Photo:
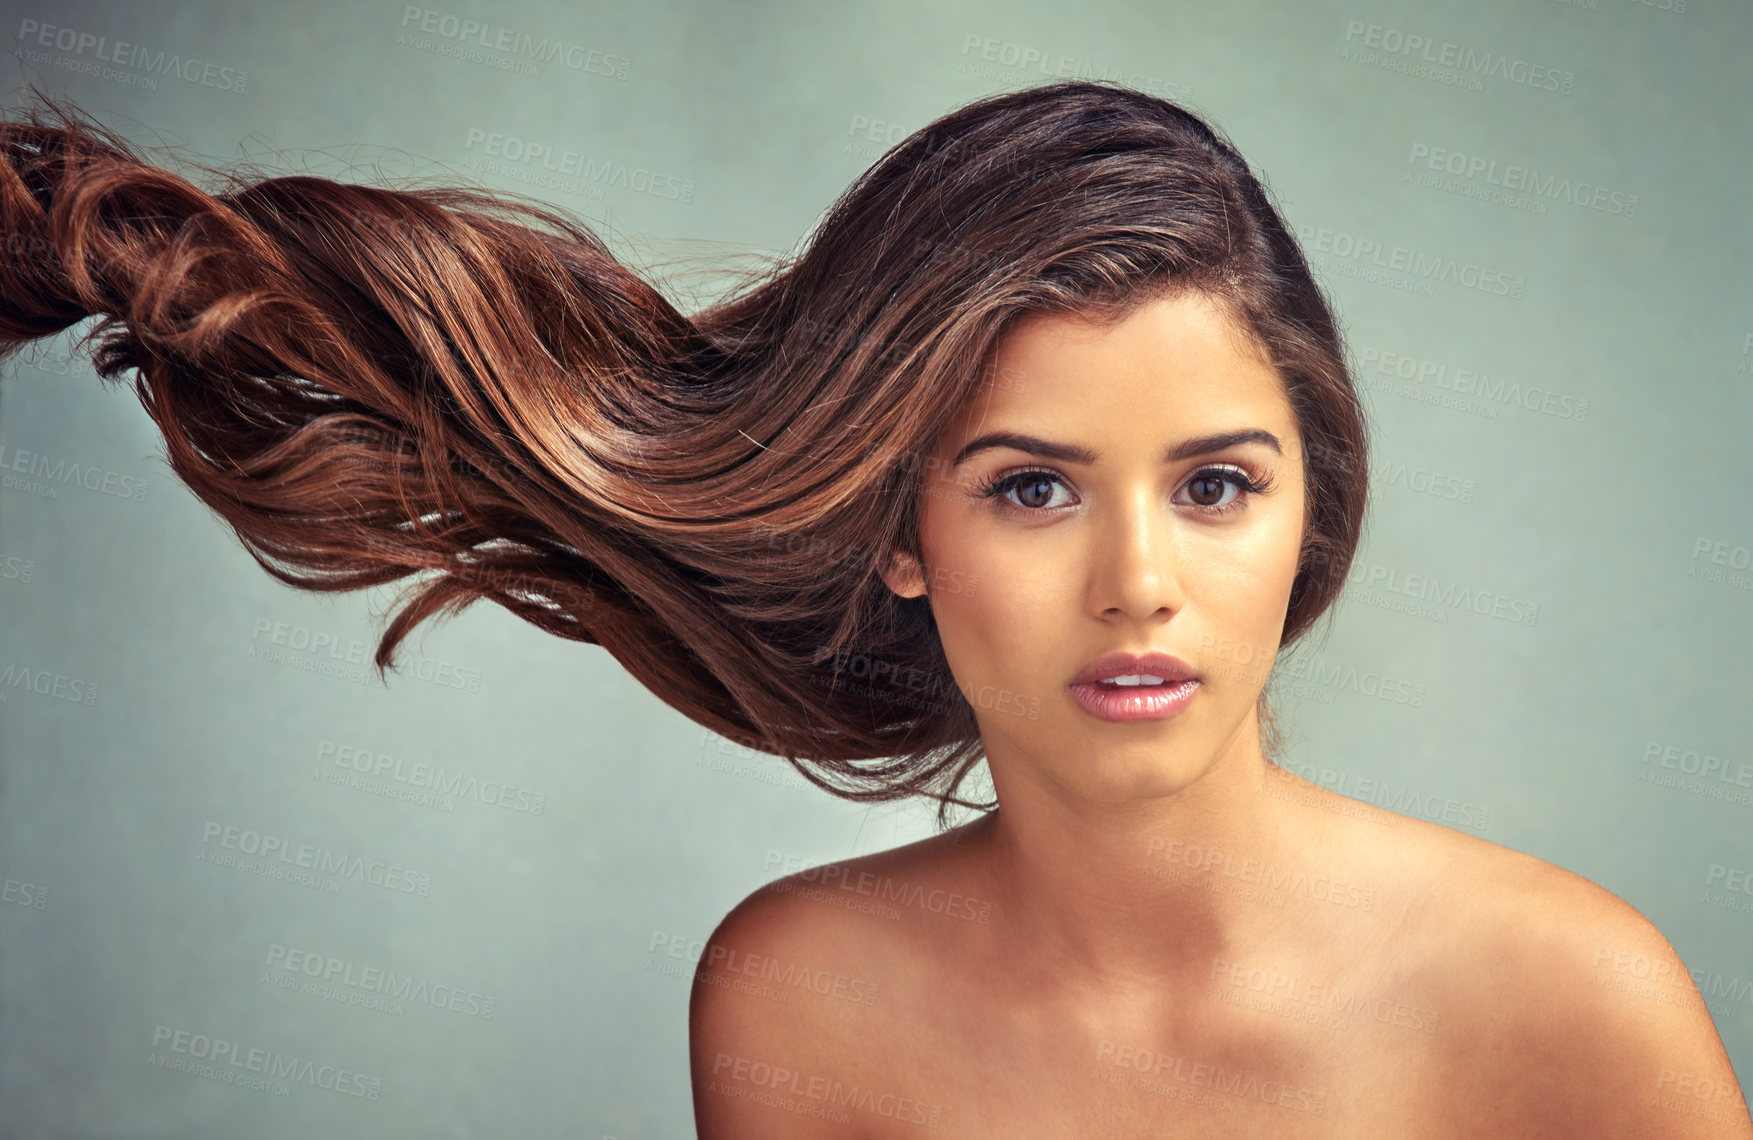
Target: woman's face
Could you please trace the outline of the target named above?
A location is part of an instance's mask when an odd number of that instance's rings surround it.
[[[923,569],[904,557],[884,577],[901,596],[927,595],[956,685],[974,708],[1001,800],[1012,781],[1026,781],[1055,796],[1114,803],[1170,794],[1191,783],[1227,755],[1257,754],[1256,700],[1279,643],[1302,539],[1304,510],[1302,443],[1282,382],[1210,299],[1193,293],[1149,303],[1105,329],[1065,315],[1029,314],[1013,324],[999,344],[991,379],[946,430],[925,469],[920,510]],[[1143,719],[1104,719],[1085,704],[1119,703],[1072,684],[1087,664],[1113,652],[1168,653],[1190,666],[1198,682],[1179,713]],[[1191,443],[1243,433],[1253,438]]]

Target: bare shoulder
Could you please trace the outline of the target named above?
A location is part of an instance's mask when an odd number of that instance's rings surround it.
[[[1471,1075],[1481,1096],[1490,1088],[1510,1118],[1505,1127],[1601,1136],[1753,1136],[1747,1109],[1725,1050],[1691,976],[1666,938],[1648,918],[1606,888],[1556,865],[1481,838],[1421,823],[1414,842],[1441,871],[1431,876],[1422,925],[1430,960],[1448,964],[1444,1003],[1456,1013],[1446,1045],[1457,1072]]]
[[[946,900],[942,854],[955,846],[952,833],[886,851],[802,870],[757,888],[728,913],[709,937],[694,979],[689,1016],[690,1056],[698,1135],[704,1139],[845,1137],[846,1113],[834,1107],[856,1102],[857,1090],[879,1081],[893,1061],[894,995],[931,971],[933,923],[914,921],[927,908]]]

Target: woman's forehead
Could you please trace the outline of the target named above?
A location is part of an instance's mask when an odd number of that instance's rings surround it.
[[[1121,316],[1050,312],[1028,312],[1012,321],[994,347],[995,364],[1029,370],[1049,376],[1056,371],[1119,363],[1129,359],[1147,359],[1156,363],[1182,361],[1212,364],[1239,358],[1261,359],[1258,347],[1224,302],[1202,292],[1185,291],[1144,301]]]
[[[1121,320],[1093,321],[1073,315],[1029,313],[1007,330],[980,385],[950,424],[944,441],[950,446],[992,427],[1075,425],[1103,435],[1124,435],[1130,427],[1158,430],[1166,423],[1232,418],[1241,411],[1283,419],[1291,414],[1281,378],[1221,306],[1196,293],[1146,303]]]

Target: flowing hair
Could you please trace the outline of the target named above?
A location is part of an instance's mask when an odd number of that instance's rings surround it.
[[[551,634],[600,645],[655,695],[699,725],[790,762],[817,787],[855,801],[921,796],[979,810],[959,789],[983,756],[974,711],[949,672],[926,597],[898,598],[879,577],[895,550],[918,557],[919,480],[944,425],[992,376],[993,348],[1012,318],[1037,311],[1116,320],[1150,299],[1192,289],[1218,300],[1282,376],[1308,455],[1305,538],[1281,642],[1290,646],[1336,599],[1360,536],[1367,484],[1366,429],[1334,318],[1293,237],[1245,161],[1209,124],[1174,103],[1106,82],[1068,81],[988,97],[953,111],[898,143],[846,190],[804,245],[729,298],[686,316],[569,213],[513,196],[459,188],[381,188],[301,175],[250,180],[216,170],[211,191],[149,162],[117,134],[49,98],[0,126],[0,359],[94,315],[92,365],[106,383],[126,377],[165,438],[169,466],[276,579],[312,591],[350,591],[407,578],[373,659],[380,678],[414,625],[486,597]],[[1279,737],[1262,690],[1263,736],[1270,756]]]

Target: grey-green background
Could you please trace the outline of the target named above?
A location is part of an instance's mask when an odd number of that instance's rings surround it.
[[[795,247],[842,188],[892,142],[970,99],[1068,74],[1109,77],[1186,102],[1226,131],[1271,184],[1337,302],[1374,418],[1376,497],[1354,587],[1281,705],[1293,732],[1287,764],[1359,797],[1439,819],[1591,877],[1650,916],[1701,980],[1737,1070],[1753,1067],[1753,896],[1723,889],[1753,865],[1750,701],[1753,374],[1749,8],[1742,0],[1265,3],[883,4],[340,3],[138,5],[30,0],[6,4],[5,105],[17,108],[26,79],[68,97],[140,143],[272,172],[476,182],[574,208],[690,309],[735,279],[703,272]],[[867,809],[818,794],[781,764],[705,734],[639,687],[600,649],[549,638],[488,604],[421,631],[388,689],[346,675],[373,640],[387,593],[317,597],[280,586],[168,472],[154,426],[129,393],[101,387],[62,336],[5,375],[0,424],[0,1115],[6,1137],[673,1137],[691,1133],[686,1047],[687,954],[738,899],[778,873],[928,835],[927,811]],[[160,1067],[178,1030],[331,1065],[377,1082],[375,1099],[295,1082],[284,1096]],[[332,891],[215,864],[227,827],[394,865],[430,884],[426,895],[348,878]],[[295,952],[417,979],[436,1000],[368,1008],[369,985],[337,986],[338,998],[283,988]],[[418,763],[476,782],[445,805],[410,801]],[[333,781],[379,757],[401,765],[368,787]],[[1383,674],[1421,694],[1418,704],[1371,696]],[[1383,276],[1377,257],[1457,270]],[[560,54],[533,64],[518,52],[546,41]]]

